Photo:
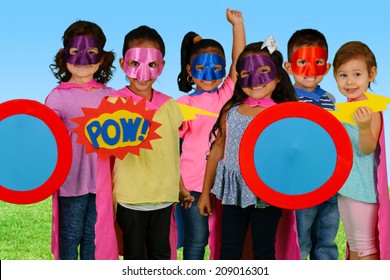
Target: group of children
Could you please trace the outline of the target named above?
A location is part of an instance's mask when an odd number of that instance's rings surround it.
[[[335,98],[318,85],[331,68],[328,58],[328,47],[324,34],[312,29],[305,29],[295,32],[288,42],[288,60],[284,61],[272,36],[261,42],[246,44],[242,12],[226,9],[226,16],[233,29],[232,64],[228,74],[225,69],[226,61],[223,47],[215,40],[203,38],[194,32],[185,34],[181,48],[181,70],[177,79],[179,90],[190,94],[180,97],[177,101],[153,88],[154,83],[164,69],[165,42],[154,28],[141,26],[129,32],[125,37],[120,65],[130,84],[117,91],[105,85],[112,78],[114,53],[103,50],[106,39],[100,27],[94,23],[78,20],[64,32],[63,45],[50,68],[60,84],[48,94],[45,104],[56,112],[68,128],[73,148],[73,163],[66,181],[53,198],[53,227],[52,250],[56,259],[116,259],[120,253],[126,259],[172,259],[176,258],[177,234],[175,217],[182,220],[183,259],[204,259],[205,247],[209,245],[211,259],[238,259],[250,257],[256,259],[338,259],[338,249],[335,240],[339,225],[340,216],[345,228],[350,259],[383,259],[390,254],[381,239],[384,231],[377,232],[383,215],[378,215],[381,201],[388,202],[387,182],[380,191],[377,177],[379,146],[383,124],[380,112],[373,112],[367,107],[359,107],[354,115],[357,126],[344,124],[352,142],[354,155],[352,171],[340,192],[321,204],[308,209],[284,210],[269,204],[253,194],[242,177],[238,157],[241,137],[251,121],[264,110],[279,103],[295,101],[311,103],[328,110],[335,110]],[[128,154],[123,159],[99,160],[95,154],[86,154],[84,146],[76,142],[76,136],[72,131],[76,125],[71,119],[82,115],[82,107],[96,108],[104,98],[111,102],[131,97],[136,103],[145,98],[147,109],[156,110],[154,120],[162,124],[157,130],[161,138],[152,142],[153,150],[140,149],[140,155]],[[351,102],[367,99],[365,93],[375,79],[377,68],[374,53],[362,42],[348,42],[338,50],[333,61],[333,71],[339,90]],[[184,121],[178,102],[218,114],[218,118],[198,115],[196,120]],[[111,219],[102,221],[108,212]],[[249,227],[251,237],[247,237]]]

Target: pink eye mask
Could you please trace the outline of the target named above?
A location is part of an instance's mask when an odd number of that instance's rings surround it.
[[[143,81],[154,79],[158,77],[161,73],[163,68],[163,60],[161,51],[157,49],[153,48],[131,48],[125,53],[124,64],[124,71],[128,77]],[[132,66],[128,63],[132,61],[138,62],[138,66]],[[152,67],[151,64],[154,63],[159,65],[156,67]]]

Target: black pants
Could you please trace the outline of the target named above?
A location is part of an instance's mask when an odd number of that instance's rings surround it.
[[[264,208],[256,208],[252,206],[246,208],[242,208],[238,206],[223,205],[222,216],[222,231],[220,257],[221,260],[237,260],[241,259],[246,234],[249,224],[251,225],[252,234],[253,250],[254,259],[258,260],[271,260],[275,259],[275,244],[277,227],[281,214],[281,209],[271,206]]]
[[[146,259],[153,260],[170,260],[170,245],[169,241],[170,227],[170,219],[172,210],[172,206],[157,210],[149,211],[137,211],[126,208],[118,204],[116,218],[119,226],[123,234],[123,258],[126,260],[142,260]]]

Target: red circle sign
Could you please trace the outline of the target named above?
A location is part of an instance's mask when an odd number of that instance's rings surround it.
[[[0,122],[5,119],[17,115],[27,115],[39,119],[47,126],[54,136],[57,148],[57,162],[52,173],[44,183],[37,187],[29,190],[21,191],[8,188],[0,184],[0,199],[7,202],[18,204],[28,204],[38,202],[47,198],[60,188],[67,176],[71,165],[72,157],[72,149],[69,135],[65,126],[59,117],[50,109],[46,106],[36,101],[18,99],[20,100],[11,100],[0,104]]]
[[[268,203],[281,208],[292,209],[299,209],[312,207],[325,201],[337,193],[348,177],[352,167],[353,159],[352,146],[348,135],[342,124],[331,114],[322,108],[315,105],[297,102],[286,102],[274,106],[267,109],[254,118],[247,128],[240,143],[239,158],[241,172],[246,183],[256,196]],[[255,148],[261,151],[265,150],[272,153],[273,145],[268,143],[262,143],[262,134],[267,130],[268,133],[272,125],[285,121],[289,121],[293,119],[297,120],[298,125],[302,121],[312,123],[316,130],[322,130],[331,140],[335,153],[334,168],[326,180],[317,187],[307,192],[298,192],[293,194],[284,192],[272,185],[268,185],[264,182],[264,178],[260,178],[258,169],[256,167]],[[298,164],[300,159],[300,149],[304,150],[305,143],[310,143],[310,137],[306,137],[301,136],[302,125],[287,132],[282,131],[282,135],[278,134],[278,138],[272,143],[277,143],[277,149],[284,145],[289,145],[289,139],[295,137],[295,143],[293,148],[292,146],[283,147],[285,151],[294,150],[290,152],[295,158],[295,163]],[[284,176],[283,171],[277,166],[270,164],[261,165],[267,170],[262,174],[279,174],[274,176]],[[293,174],[299,185],[300,179],[303,183],[309,171]],[[312,163],[321,164],[321,158],[314,152],[309,155]],[[320,152],[322,147],[321,139],[317,140],[316,144]],[[303,145],[296,145],[300,141]],[[310,127],[308,135],[310,135]]]

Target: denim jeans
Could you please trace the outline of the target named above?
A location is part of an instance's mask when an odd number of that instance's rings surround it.
[[[311,208],[297,210],[296,215],[298,235],[301,256],[302,260],[307,258],[310,253],[310,260],[338,260],[338,249],[335,240],[338,231],[340,218],[337,201],[337,193],[335,196],[320,204]]]
[[[191,194],[195,199],[190,208],[186,209],[180,206],[180,213],[182,218],[183,226],[183,259],[188,260],[204,260],[205,247],[208,243],[209,230],[208,227],[208,217],[201,216],[198,209],[197,204],[201,193],[197,192],[191,192]]]
[[[96,194],[87,194],[82,196],[70,197],[58,197],[59,205],[60,224],[59,235],[59,251],[60,259],[65,260],[77,260],[79,256],[78,248],[80,245],[80,260],[91,260],[95,259],[95,233],[94,229],[96,221],[96,206],[95,202],[96,198]]]
[[[271,206],[264,208],[256,208],[253,206],[242,208],[238,206],[230,205],[223,205],[222,214],[222,227],[220,257],[221,260],[241,260],[243,248],[247,230],[250,223],[252,232],[253,255],[255,260],[275,260],[275,245],[277,228],[281,214],[281,209]]]

